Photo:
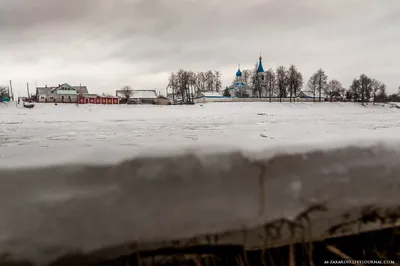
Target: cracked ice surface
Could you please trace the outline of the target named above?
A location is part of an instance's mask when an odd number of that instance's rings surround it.
[[[398,109],[385,107],[363,107],[355,104],[345,103],[216,103],[190,106],[126,106],[67,105],[37,104],[34,109],[17,108],[13,105],[0,105],[0,164],[10,165],[15,164],[25,164],[42,158],[51,152],[74,156],[89,148],[96,149],[100,153],[107,153],[109,149],[120,148],[130,152],[156,151],[160,149],[171,149],[179,150],[185,147],[216,146],[238,147],[247,150],[302,142],[309,143],[322,143],[333,146],[341,145],[355,138],[359,144],[362,139],[382,139],[395,138],[400,135],[400,113]],[[94,161],[101,158],[79,158]],[[53,157],[48,161],[51,163],[58,159]],[[21,159],[28,154],[29,160]],[[107,156],[101,160],[114,159]]]

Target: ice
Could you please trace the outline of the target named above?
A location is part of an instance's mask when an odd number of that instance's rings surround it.
[[[324,238],[328,229],[340,222],[343,214],[351,212],[350,219],[359,218],[361,209],[370,206],[380,207],[380,212],[399,211],[400,193],[400,152],[398,139],[400,111],[396,108],[339,103],[231,103],[188,106],[88,106],[39,104],[30,110],[0,105],[0,183],[0,249],[12,258],[28,259],[37,263],[46,263],[72,252],[88,253],[113,249],[113,254],[100,252],[106,258],[123,255],[132,251],[132,245],[140,244],[140,249],[145,250],[187,243],[195,238],[198,243],[207,243],[208,237],[218,235],[220,243],[244,245],[248,249],[259,248],[264,245],[263,225],[285,218],[291,220],[315,204],[321,204],[328,210],[310,214],[313,240]],[[288,244],[292,238],[286,233],[279,239],[270,240],[269,246]],[[382,225],[363,225],[364,230]],[[274,139],[267,139],[259,134],[269,135]],[[302,241],[303,237],[298,235],[295,240]]]
[[[372,105],[365,107],[357,104],[347,103],[216,103],[190,106],[134,106],[120,105],[116,106],[90,105],[69,105],[37,104],[34,109],[17,108],[14,104],[0,105],[0,165],[24,165],[40,163],[64,162],[68,154],[73,161],[77,159],[103,162],[113,160],[107,154],[109,150],[123,150],[116,154],[146,153],[185,149],[189,147],[208,147],[206,149],[217,147],[239,148],[249,150],[278,147],[283,145],[290,146],[300,143],[310,143],[336,147],[350,143],[363,143],[365,139],[383,140],[398,137],[400,132],[400,113],[398,109]],[[87,150],[97,150],[99,157],[77,156]]]

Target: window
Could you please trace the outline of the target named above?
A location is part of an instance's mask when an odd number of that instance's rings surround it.
[[[41,99],[44,99],[44,96],[41,96]]]

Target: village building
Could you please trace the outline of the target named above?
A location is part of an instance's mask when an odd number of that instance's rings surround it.
[[[88,95],[88,90],[86,86],[71,86],[65,83],[56,87],[37,87],[36,90],[37,101],[43,103],[77,103],[79,95]]]
[[[119,104],[120,102],[118,97],[108,96],[100,96],[96,94],[84,94],[78,96],[79,102],[79,104],[104,104],[102,105],[108,104],[106,105],[115,104]]]
[[[247,85],[244,81],[243,79],[243,75],[240,69],[240,64],[236,73],[236,78],[235,82],[232,87],[228,88],[230,93],[231,97],[249,97],[251,94],[251,92]]]
[[[214,91],[207,91],[205,92],[199,92],[196,98],[194,98],[194,102],[197,103],[215,102],[224,101],[225,99],[229,99],[231,97],[226,97],[221,94],[220,92]]]
[[[127,101],[128,104],[155,104],[157,100],[158,96],[157,95],[156,90],[134,90],[130,91],[122,90],[116,90],[116,95],[120,100],[128,98]]]
[[[236,74],[236,79],[233,85],[230,87],[228,89],[230,93],[231,97],[235,97],[246,98],[254,96],[253,93],[254,95],[253,89],[248,86],[245,81],[239,64]],[[262,62],[262,58],[260,54],[257,70],[257,74],[258,86],[262,86],[265,81],[265,74]]]
[[[100,96],[97,94],[90,94],[86,86],[72,86],[67,83],[65,83],[56,87],[36,87],[36,93],[37,101],[41,103],[68,103],[91,104],[119,104],[119,100],[117,97],[109,96]]]
[[[308,99],[311,101],[319,101],[319,92],[317,91],[315,92],[315,96],[313,91],[302,91],[296,96],[299,98],[304,99]],[[342,95],[338,92],[334,92],[331,96],[326,94],[325,92],[321,92],[321,101],[334,101],[332,102],[342,101],[344,100]]]
[[[7,89],[6,89],[1,90],[0,88],[0,102],[9,102],[11,100],[10,93],[8,89],[7,87]]]

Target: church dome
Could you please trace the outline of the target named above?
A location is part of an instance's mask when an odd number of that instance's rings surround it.
[[[260,54],[258,66],[257,72],[259,73],[263,73],[264,71],[262,63],[262,59],[261,54]]]
[[[236,73],[236,77],[241,77],[242,75],[242,73],[239,66],[238,69]]]

